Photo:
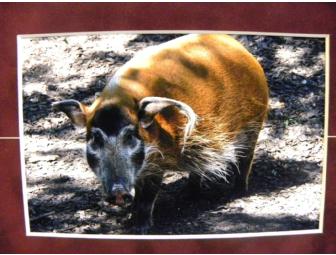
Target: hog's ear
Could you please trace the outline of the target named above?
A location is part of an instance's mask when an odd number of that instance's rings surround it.
[[[88,107],[75,100],[63,100],[65,101],[56,102],[52,104],[52,109],[55,111],[61,111],[65,113],[71,120],[74,125],[81,127],[85,127],[86,125],[86,108]]]
[[[184,130],[184,143],[191,134],[195,127],[197,120],[197,115],[190,106],[183,102],[167,98],[161,97],[145,97],[139,102],[139,106],[138,117],[140,123],[143,128],[147,128],[151,125],[156,114],[168,107],[171,106],[177,107],[181,113],[187,117],[188,121]]]

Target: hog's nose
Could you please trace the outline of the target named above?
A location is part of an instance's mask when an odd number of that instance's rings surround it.
[[[115,204],[121,206],[123,206],[131,202],[132,202],[132,196],[128,193],[117,193],[115,196]]]
[[[133,198],[133,195],[129,192],[128,191],[122,183],[114,183],[114,184],[111,188],[110,193],[111,197],[110,201],[115,204],[121,206],[123,206],[132,202]]]

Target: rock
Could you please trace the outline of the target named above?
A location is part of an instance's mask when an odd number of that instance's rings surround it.
[[[53,84],[48,84],[47,87],[48,90],[52,91],[56,91],[57,90],[57,86]]]

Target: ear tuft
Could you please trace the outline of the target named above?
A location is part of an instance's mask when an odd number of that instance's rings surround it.
[[[52,109],[55,111],[61,111],[65,113],[71,120],[74,125],[81,127],[85,127],[86,125],[86,116],[85,112],[86,106],[82,104],[76,100],[65,100],[58,102],[52,104]]]

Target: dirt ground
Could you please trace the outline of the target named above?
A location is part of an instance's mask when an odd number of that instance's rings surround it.
[[[240,41],[256,56],[263,66],[268,78],[271,96],[269,117],[260,135],[256,152],[249,192],[243,197],[229,197],[214,193],[212,197],[200,198],[197,202],[184,197],[183,190],[187,181],[187,175],[183,173],[167,173],[154,211],[154,227],[149,234],[215,234],[318,229],[322,196],[323,136],[324,129],[325,55],[324,39],[310,38],[236,35],[235,37]],[[83,151],[85,144],[85,130],[74,128],[64,114],[51,111],[50,103],[65,99],[74,99],[87,103],[92,102],[106,84],[106,78],[110,75],[142,48],[169,40],[179,35],[102,34],[98,35],[60,36],[26,38],[22,40],[23,80],[24,141],[25,167],[30,226],[32,232],[76,233],[97,234],[128,234],[123,224],[124,216],[115,208],[103,201],[99,183],[87,165]]]

